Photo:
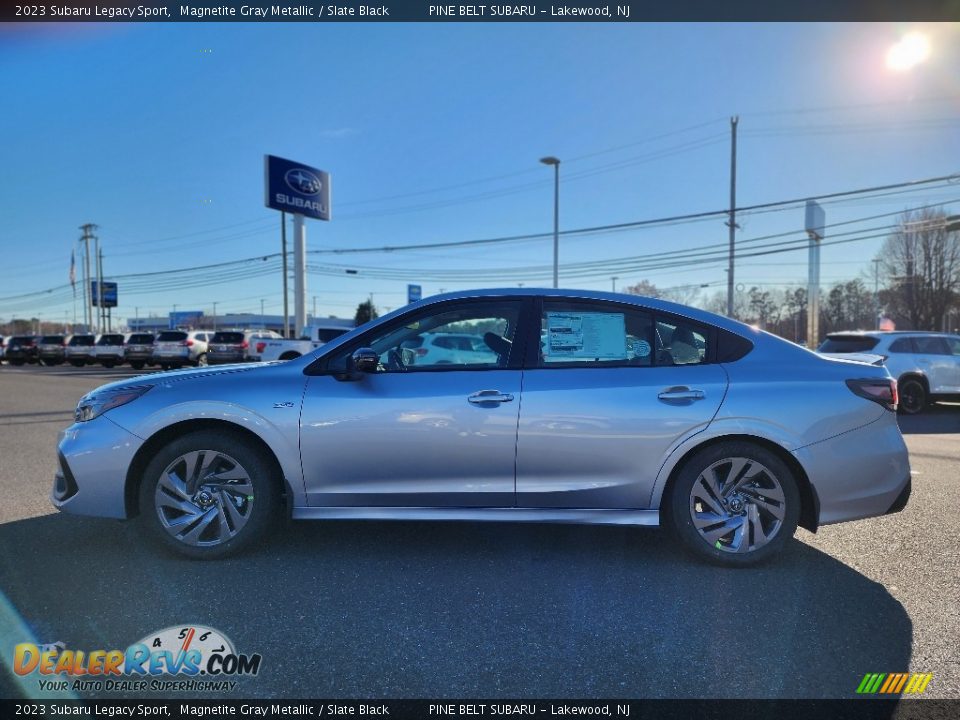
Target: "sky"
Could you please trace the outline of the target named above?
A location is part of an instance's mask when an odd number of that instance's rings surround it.
[[[0,322],[23,316],[66,322],[82,316],[80,285],[75,302],[67,274],[84,222],[97,224],[105,279],[119,282],[118,318],[198,310],[276,314],[282,310],[282,275],[275,255],[280,249],[280,214],[263,206],[263,156],[274,154],[326,170],[332,177],[332,221],[307,221],[307,311],[348,318],[370,296],[381,312],[406,304],[408,282],[422,285],[423,295],[473,287],[548,286],[552,283],[553,169],[538,162],[547,154],[560,159],[560,230],[569,231],[727,209],[730,201],[730,117],[738,116],[737,205],[742,207],[960,174],[960,24],[828,24],[314,23],[8,25],[0,31],[0,135]],[[726,217],[714,216],[696,221],[573,234],[560,238],[560,286],[617,290],[646,279],[661,288],[697,288],[703,297],[726,288]],[[851,240],[822,248],[823,283],[862,277],[872,286],[874,259],[897,213],[907,208],[941,203],[949,213],[960,213],[960,179],[825,201],[826,240]],[[734,275],[739,292],[806,284],[803,203],[738,214],[738,253],[789,240],[794,252],[739,258]],[[908,70],[893,70],[886,64],[890,48],[915,31],[929,40],[929,58]],[[472,246],[383,250],[390,247],[531,235],[532,239]],[[670,259],[669,253],[706,247],[705,254]]]

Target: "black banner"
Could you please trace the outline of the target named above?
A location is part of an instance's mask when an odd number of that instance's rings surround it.
[[[883,718],[902,720],[952,720],[960,715],[960,700],[881,700],[859,698],[848,700],[462,700],[439,699],[431,700],[172,700],[0,701],[0,719],[42,717],[145,718],[324,718],[391,718],[395,720],[428,720],[432,718],[507,718],[514,720],[529,718],[616,718],[670,720],[692,720],[703,717],[711,720],[806,719],[879,720]]]
[[[645,22],[668,21],[923,21],[928,22],[960,20],[960,0],[804,0],[800,2],[776,2],[772,0],[614,0],[610,3],[573,1],[523,4],[421,2],[414,0],[316,2],[312,1],[248,2],[202,0],[181,2],[146,0],[113,0],[93,1],[61,0],[57,2],[3,4],[0,8],[0,21],[51,22],[420,22]]]

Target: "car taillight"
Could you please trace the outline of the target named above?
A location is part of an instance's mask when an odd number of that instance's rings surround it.
[[[258,354],[262,354],[265,348],[266,344],[265,342],[258,342],[256,345],[256,351]]]
[[[866,379],[846,380],[847,387],[858,396],[874,401],[891,411],[896,411],[899,400],[897,381],[891,378],[886,379]]]
[[[182,342],[182,346],[190,347],[194,344],[192,339],[188,339]]]
[[[244,341],[239,347],[242,349],[247,349],[249,346],[248,342],[246,341]]]

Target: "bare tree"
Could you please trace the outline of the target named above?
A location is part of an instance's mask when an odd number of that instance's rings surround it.
[[[956,303],[960,286],[960,239],[957,232],[948,232],[946,214],[940,209],[922,209],[906,212],[900,216],[897,229],[885,241],[879,256],[880,263],[885,279],[885,287],[879,296],[888,314],[896,321],[916,330],[936,330],[941,328],[948,309]]]

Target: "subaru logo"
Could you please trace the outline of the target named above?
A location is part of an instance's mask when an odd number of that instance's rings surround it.
[[[322,184],[320,178],[315,174],[307,170],[300,168],[296,168],[290,170],[285,173],[285,180],[288,186],[294,191],[303,195],[316,195],[320,193],[322,188]]]

